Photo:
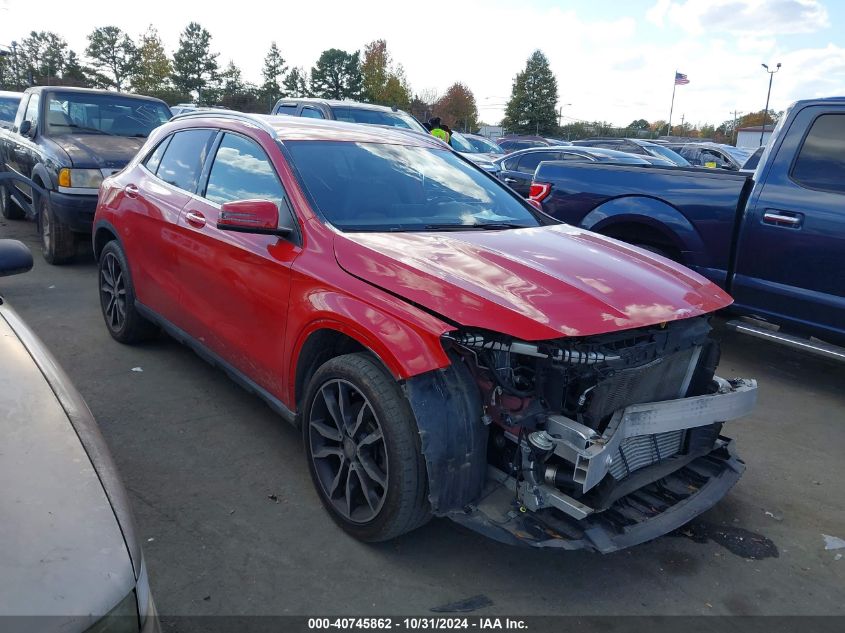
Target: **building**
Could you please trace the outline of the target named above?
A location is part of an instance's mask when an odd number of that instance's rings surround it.
[[[753,126],[738,128],[736,146],[742,148],[756,148],[767,143],[772,133],[775,124],[765,124],[765,131],[763,131],[763,126]],[[763,139],[761,144],[761,130],[763,133]]]
[[[494,140],[503,136],[504,135],[504,131],[503,127],[499,126],[486,125],[482,125],[480,129],[479,134],[488,138]]]

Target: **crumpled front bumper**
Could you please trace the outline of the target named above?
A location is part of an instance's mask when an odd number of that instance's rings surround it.
[[[617,483],[617,492],[605,506],[590,506],[589,496],[574,498],[547,484],[535,485],[517,481],[500,470],[490,468],[487,485],[480,501],[461,512],[452,512],[447,515],[459,523],[497,540],[510,544],[567,549],[586,549],[607,553],[642,543],[677,529],[718,502],[739,479],[746,467],[735,453],[733,441],[721,436],[705,448],[689,449],[636,471]],[[630,406],[617,412],[603,435],[582,433],[556,434],[555,454],[566,455],[574,467],[575,480],[588,492],[607,476],[616,450],[626,438],[702,427],[737,418],[748,413],[756,402],[756,382],[752,380],[725,381],[718,378],[719,391],[710,395]]]

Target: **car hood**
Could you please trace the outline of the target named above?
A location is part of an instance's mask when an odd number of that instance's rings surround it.
[[[139,138],[94,134],[69,134],[52,137],[51,140],[67,153],[74,167],[81,168],[123,168],[135,155],[145,142],[147,138]]]
[[[567,225],[499,231],[374,233],[341,233],[335,240],[335,255],[340,266],[353,275],[435,313],[450,322],[500,332],[524,340],[539,340],[570,336],[582,336],[634,328],[708,313],[729,305],[733,299],[711,282],[674,262],[617,241]]]
[[[70,621],[87,623],[111,610],[129,593],[135,584],[133,567],[120,525],[91,461],[55,392],[7,320],[6,307],[0,309],[0,425],[0,514],[0,616],[19,615],[58,616],[39,622],[43,631],[68,630]]]

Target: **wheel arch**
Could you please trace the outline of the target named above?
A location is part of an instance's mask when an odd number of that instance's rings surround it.
[[[99,220],[94,225],[92,245],[95,257],[98,260],[103,249],[108,242],[116,240],[121,246],[123,246],[116,228],[109,222],[105,220]]]
[[[684,253],[704,251],[703,241],[697,230],[679,210],[664,201],[646,196],[624,196],[609,201],[594,209],[583,218],[581,226],[589,230],[625,241],[637,241],[659,247],[667,247],[677,255],[682,264],[687,258]]]

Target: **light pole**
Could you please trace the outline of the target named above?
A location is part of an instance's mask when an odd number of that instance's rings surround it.
[[[775,70],[770,70],[767,64],[763,63],[762,66],[769,75],[769,80],[766,104],[764,111],[764,117],[760,137],[760,146],[762,146],[763,142],[769,105],[773,76],[781,67],[781,63],[777,62]]]

